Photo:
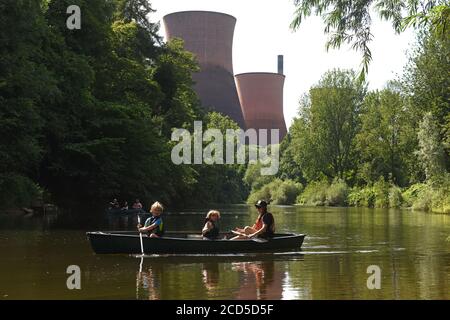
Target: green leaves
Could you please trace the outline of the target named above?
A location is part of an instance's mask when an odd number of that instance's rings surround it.
[[[300,118],[296,119],[290,131],[291,138],[296,150],[302,150],[294,156],[294,160],[302,169],[303,173],[308,180],[316,180],[322,175],[344,178],[352,166],[354,138],[359,127],[359,114],[361,105],[365,92],[365,87],[358,82],[354,72],[335,70],[325,74],[319,83],[311,89],[308,97],[301,106]]]
[[[296,8],[294,18],[291,24],[292,30],[297,30],[305,18],[311,15],[320,16],[325,24],[325,33],[330,36],[326,44],[327,50],[331,48],[339,48],[344,44],[350,44],[354,50],[361,52],[362,58],[359,79],[363,83],[368,72],[372,56],[369,43],[374,39],[371,30],[372,20],[370,12],[373,6],[380,17],[391,22],[395,31],[399,33],[409,27],[420,28],[429,28],[433,32],[440,34],[441,38],[448,37],[448,31],[450,12],[450,8],[447,0],[432,1],[428,0],[351,0],[294,0]]]

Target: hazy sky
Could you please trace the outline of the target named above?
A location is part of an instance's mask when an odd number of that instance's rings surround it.
[[[288,127],[297,113],[299,98],[315,84],[327,70],[334,68],[351,69],[360,70],[361,55],[347,47],[327,52],[325,48],[326,36],[323,32],[324,26],[319,17],[311,17],[305,20],[298,31],[292,32],[289,27],[293,17],[294,7],[293,0],[151,0],[153,7],[157,12],[151,16],[153,21],[160,21],[164,15],[174,12],[189,10],[216,11],[230,14],[238,18],[235,32],[233,57],[235,74],[247,72],[277,72],[277,55],[282,53],[285,57],[285,63],[284,70],[286,77],[284,96],[284,114]],[[371,44],[373,59],[368,77],[369,89],[380,89],[397,74],[401,73],[406,61],[406,52],[414,42],[414,32],[409,31],[401,35],[396,35],[388,22],[380,20],[373,14],[373,28],[374,40]],[[161,35],[165,35],[164,27],[161,22]]]

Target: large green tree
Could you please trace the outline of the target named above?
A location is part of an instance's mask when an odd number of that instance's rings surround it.
[[[302,100],[300,108],[300,117],[296,119],[290,130],[291,139],[296,151],[294,159],[301,169],[308,181],[315,180],[324,175],[330,178],[352,179],[356,173],[354,165],[355,155],[355,137],[359,129],[360,123],[359,116],[366,89],[358,80],[354,72],[349,71],[333,70],[325,74],[317,85],[311,89],[309,95]]]
[[[449,156],[450,148],[450,79],[449,75],[450,71],[450,37],[440,38],[434,33],[428,31],[418,34],[418,42],[413,49],[409,61],[401,78],[402,88],[408,98],[408,111],[414,118],[414,123],[417,128],[426,114],[430,112],[432,117],[437,123],[437,137],[445,152],[444,157],[447,170],[450,170],[450,160]]]
[[[0,202],[2,206],[8,206],[14,203],[18,205],[29,205],[31,199],[27,195],[34,186],[34,182],[38,176],[39,163],[43,153],[43,147],[38,143],[41,129],[44,125],[40,112],[40,106],[52,101],[58,93],[51,71],[41,62],[45,59],[42,47],[48,35],[47,25],[41,13],[39,2],[31,0],[5,0],[0,3]]]
[[[416,135],[413,127],[411,126],[410,115],[406,107],[406,103],[405,98],[392,86],[381,91],[377,91],[369,93],[364,101],[361,118],[361,128],[356,138],[358,151],[360,156],[358,163],[358,175],[361,179],[363,183],[373,183],[378,180],[380,176],[399,185],[407,185],[410,181],[409,173],[411,169],[409,165],[410,161],[415,162],[414,152]]]

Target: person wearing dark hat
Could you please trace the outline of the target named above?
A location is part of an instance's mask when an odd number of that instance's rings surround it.
[[[275,223],[273,215],[267,210],[268,203],[263,200],[259,200],[255,205],[258,211],[259,215],[255,223],[252,227],[248,226],[242,229],[237,227],[234,232],[241,234],[231,239],[232,240],[239,240],[255,238],[255,237],[262,238],[272,238],[275,232]]]

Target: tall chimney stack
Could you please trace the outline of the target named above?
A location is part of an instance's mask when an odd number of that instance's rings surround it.
[[[278,73],[280,74],[284,74],[284,56],[282,55],[278,55]]]

